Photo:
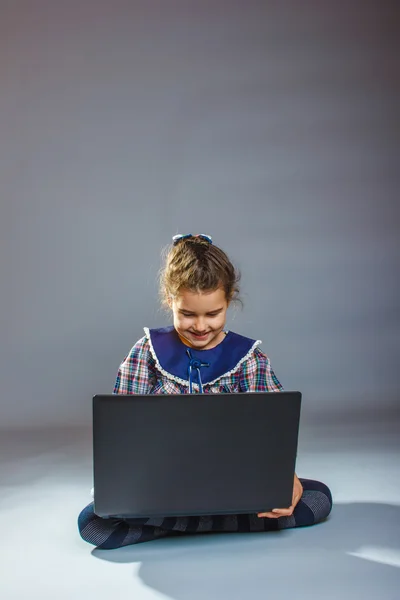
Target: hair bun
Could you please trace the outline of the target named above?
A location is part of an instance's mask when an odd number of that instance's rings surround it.
[[[205,234],[194,234],[188,233],[190,234],[178,234],[173,237],[173,245],[177,245],[178,243],[185,242],[205,244],[211,245],[213,243],[211,235]]]

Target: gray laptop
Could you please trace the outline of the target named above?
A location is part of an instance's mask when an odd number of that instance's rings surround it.
[[[121,518],[160,516],[194,516],[208,514],[253,513],[291,506],[297,448],[301,401],[301,392],[271,392],[261,393],[158,395],[98,395],[93,398],[93,426],[95,513],[102,517],[113,516]]]

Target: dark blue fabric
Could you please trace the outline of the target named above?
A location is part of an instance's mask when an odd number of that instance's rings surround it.
[[[201,377],[203,385],[215,380],[234,369],[242,358],[246,356],[256,341],[232,332],[228,332],[224,340],[214,348],[207,350],[190,349],[192,357],[202,363],[209,363],[210,367],[200,366]],[[171,327],[150,330],[150,337],[154,351],[163,370],[183,380],[188,381],[188,367],[190,359],[187,354],[187,347],[180,339],[175,329]],[[193,382],[199,384],[197,370],[193,370]]]
[[[189,359],[188,368],[189,391],[192,393],[192,385],[194,381],[194,373],[196,373],[197,381],[199,388],[200,393],[203,393],[203,386],[200,369],[206,367],[210,367],[210,363],[202,362],[198,359],[193,357],[191,349],[187,347],[186,353]]]
[[[125,539],[129,532],[129,526],[127,522],[121,521],[115,521],[115,529],[111,535],[104,542],[98,546],[98,548],[105,549],[113,549],[119,547],[121,547]]]
[[[151,524],[152,519],[132,519],[120,520],[113,518],[101,518],[94,513],[94,505],[92,501],[81,513],[78,519],[78,525],[81,536],[84,540],[103,549],[117,548],[125,545],[147,541],[165,536],[191,534],[198,532],[201,521],[201,517],[194,516],[181,518],[177,517],[165,517],[160,526]],[[236,525],[232,528],[232,515],[225,517],[221,515],[210,515],[206,527],[202,526],[200,530],[203,534],[215,531],[225,531],[248,532],[256,530],[261,531],[273,531],[296,527],[304,527],[319,523],[328,517],[332,508],[332,493],[324,483],[318,481],[300,478],[304,491],[302,497],[296,506],[292,516],[275,519],[265,518],[259,518],[254,515],[236,514]],[[134,530],[134,542],[128,534]],[[99,540],[104,540],[99,546]]]

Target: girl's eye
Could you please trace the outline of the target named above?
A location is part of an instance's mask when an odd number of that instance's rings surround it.
[[[183,317],[188,317],[188,318],[196,316],[194,314],[190,313],[185,313],[183,312],[181,313]],[[210,317],[214,317],[218,316],[219,312],[217,313],[208,313],[207,316]]]

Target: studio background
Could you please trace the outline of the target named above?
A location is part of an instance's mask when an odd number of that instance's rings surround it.
[[[176,232],[209,232],[241,270],[244,308],[232,312],[227,325],[236,332],[263,340],[263,347],[285,388],[303,391],[303,419],[349,419],[389,417],[397,405],[400,320],[399,301],[399,43],[397,2],[297,2],[138,0],[49,2],[0,2],[0,116],[1,428],[90,425],[92,394],[111,392],[119,363],[142,333],[142,327],[168,325],[169,317],[159,308],[157,282],[161,250]]]

